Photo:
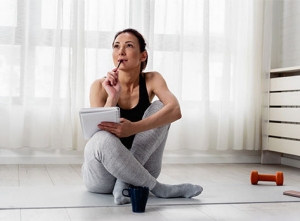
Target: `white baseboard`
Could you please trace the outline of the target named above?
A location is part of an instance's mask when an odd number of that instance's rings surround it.
[[[164,154],[163,161],[164,164],[192,164],[213,163],[261,163],[261,156],[259,151],[205,151],[185,150],[183,151],[168,151]]]
[[[261,159],[260,151],[209,151],[187,150],[176,150],[174,151],[170,150],[166,150],[163,157],[163,164],[188,164],[211,163],[260,163]],[[0,164],[83,164],[83,151],[77,151],[55,150],[42,150],[22,149],[12,150],[0,149]]]
[[[281,164],[283,165],[292,166],[290,167],[300,168],[300,161],[296,159],[287,158],[285,157],[281,157]]]
[[[0,164],[83,164],[83,151],[66,150],[54,149],[29,149],[23,148],[25,149],[0,149]]]
[[[205,163],[209,164],[218,163],[239,163],[256,164],[260,164],[260,156],[245,156],[233,157],[235,156],[229,157],[212,156],[206,157],[200,156],[196,156],[190,157],[192,156],[183,157],[185,156],[179,157],[169,156],[165,156],[163,159],[163,163],[166,164],[205,164]]]
[[[0,164],[82,164],[83,162],[83,157],[17,157],[0,157]]]
[[[184,150],[166,150],[163,157],[163,164],[190,164],[213,163],[261,163],[261,151],[212,151]],[[83,151],[63,150],[55,149],[0,149],[0,164],[83,164]],[[281,164],[293,167],[300,168],[300,160],[298,159],[286,156],[281,156]]]

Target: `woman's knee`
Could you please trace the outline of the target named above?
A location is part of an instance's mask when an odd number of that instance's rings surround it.
[[[97,156],[106,149],[108,143],[110,143],[114,140],[115,140],[119,139],[112,134],[106,131],[99,131],[93,135],[87,143],[85,147],[84,153],[86,157],[93,157]]]

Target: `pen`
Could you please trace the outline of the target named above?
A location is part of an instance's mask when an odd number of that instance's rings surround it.
[[[120,60],[117,67],[116,71],[117,71],[119,67],[123,60]]]

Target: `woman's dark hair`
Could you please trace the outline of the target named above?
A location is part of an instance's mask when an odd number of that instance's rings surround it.
[[[127,33],[133,34],[138,40],[140,48],[140,52],[142,52],[146,51],[146,43],[144,38],[138,31],[134,29],[128,28],[129,29],[125,29],[116,33],[113,41],[114,42],[115,40],[120,34]],[[146,59],[146,60],[141,63],[141,70],[140,70],[141,72],[146,68],[148,59],[148,55]]]

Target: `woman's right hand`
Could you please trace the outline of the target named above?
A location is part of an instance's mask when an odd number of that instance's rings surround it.
[[[108,95],[108,99],[109,99],[113,100],[118,101],[121,92],[121,88],[120,83],[118,79],[118,75],[119,73],[117,69],[118,68],[115,68],[111,70],[113,71],[108,72],[106,77],[102,84],[102,85],[107,93]]]

